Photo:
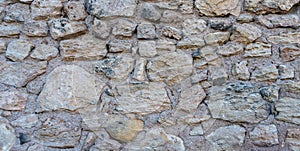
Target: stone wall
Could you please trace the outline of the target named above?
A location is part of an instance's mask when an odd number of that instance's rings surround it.
[[[137,150],[204,151],[262,150],[267,151],[284,150],[300,151],[300,145],[300,65],[300,20],[300,0],[0,0],[0,151],[7,151],[62,151],[114,150],[133,151]]]

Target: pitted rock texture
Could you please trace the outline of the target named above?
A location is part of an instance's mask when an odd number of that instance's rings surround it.
[[[294,0],[0,0],[0,151],[128,151],[164,150],[175,151],[296,151],[300,150],[300,65],[300,0]]]

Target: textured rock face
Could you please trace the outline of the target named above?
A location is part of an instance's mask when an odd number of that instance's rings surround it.
[[[289,0],[285,1],[277,0],[264,0],[260,1],[256,0],[254,1],[250,0],[246,0],[245,3],[245,8],[250,11],[254,12],[258,14],[271,13],[282,12],[289,11],[293,6],[299,2],[299,0]]]
[[[54,69],[48,76],[43,90],[40,94],[37,100],[40,107],[40,111],[46,111],[64,109],[71,110],[75,110],[89,105],[90,104],[94,104],[98,101],[99,97],[99,89],[101,89],[101,85],[94,76],[83,69],[77,66],[73,65],[63,65]]]
[[[275,145],[279,143],[278,138],[277,129],[275,125],[258,125],[257,128],[256,126],[252,132],[250,132],[250,138],[255,141],[253,142],[259,146],[270,146]]]
[[[34,46],[33,44],[27,41],[23,40],[17,40],[10,42],[7,47],[6,56],[6,57],[14,61],[21,61],[25,59],[29,54],[29,53]]]
[[[196,0],[195,3],[196,8],[199,10],[199,13],[208,16],[223,16],[228,14],[232,14],[233,15],[238,16],[241,10],[241,1],[237,0]]]
[[[11,91],[7,91],[1,92],[0,97],[1,101],[0,106],[1,109],[6,110],[24,110],[25,108],[26,102],[28,98],[28,94],[26,92],[22,91],[14,90],[9,90]]]
[[[4,118],[0,117],[0,131],[1,129],[0,138],[1,142],[0,147],[0,149],[4,151],[9,150],[13,147],[17,138],[15,135],[15,130],[14,132],[13,126],[12,128],[10,124],[9,126],[9,121],[8,121]]]
[[[298,112],[299,104],[299,99],[292,98],[288,97],[284,97],[284,98],[279,99],[279,101],[275,103],[275,107],[279,114],[275,117],[279,120],[280,120],[293,123],[298,124],[300,123],[300,119],[296,116]]]

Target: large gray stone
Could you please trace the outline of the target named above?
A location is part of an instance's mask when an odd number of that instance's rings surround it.
[[[33,37],[44,37],[48,35],[48,26],[46,22],[44,21],[42,21],[26,20],[24,24],[24,26],[22,32],[28,36]]]
[[[130,37],[132,36],[134,31],[135,31],[137,25],[134,21],[126,19],[122,19],[118,21],[113,28],[112,33],[114,35],[119,36]]]
[[[33,51],[30,56],[33,58],[41,60],[49,60],[56,57],[57,56],[59,51],[58,50],[56,47],[49,45],[43,44],[39,44],[41,45],[37,45],[35,49]]]
[[[278,35],[272,35],[267,38],[268,41],[274,44],[299,44],[300,42],[300,33],[298,32],[289,32],[287,33],[282,33]]]
[[[235,55],[244,51],[244,48],[242,44],[238,43],[225,43],[227,44],[218,47],[217,54],[219,54],[223,56],[230,56]]]
[[[288,150],[295,151],[300,150],[300,129],[298,128],[289,128],[287,129],[286,142],[285,140],[286,144],[284,145],[286,145]]]
[[[167,83],[169,85],[174,85],[179,83],[183,80],[185,79],[192,74],[193,70],[193,60],[191,56],[182,52],[170,52],[172,53],[167,53],[152,59],[147,65],[148,75],[150,80],[153,81],[163,81]]]
[[[19,40],[14,40],[9,43],[7,47],[6,53],[6,57],[14,61],[21,61],[25,59],[29,54],[31,50],[34,46],[34,44],[29,41],[25,40],[17,39]]]
[[[17,139],[17,137],[16,137],[14,128],[10,125],[9,126],[9,121],[4,118],[0,117],[0,143],[1,141],[0,146],[0,150],[5,151],[9,151],[14,145]]]
[[[100,96],[99,91],[102,88],[103,84],[98,81],[95,76],[89,73],[80,67],[75,65],[63,65],[54,69],[47,77],[46,83],[42,91],[38,96],[37,100],[39,107],[38,111],[47,111],[64,109],[67,110],[74,110],[85,107],[89,105],[97,103]]]
[[[271,44],[264,43],[260,42],[255,42],[257,43],[252,43],[246,46],[245,51],[244,57],[267,57],[272,55]]]
[[[19,3],[15,3],[17,4],[8,5],[5,10],[6,14],[3,19],[6,22],[24,22],[28,17],[29,12],[30,14],[29,6],[25,4]]]
[[[298,117],[300,106],[299,107],[300,103],[299,102],[300,100],[296,98],[284,97],[280,99],[278,100],[280,101],[275,102],[275,107],[277,112],[278,110],[278,115],[276,117],[277,120],[288,122],[296,124],[300,124],[300,118]]]
[[[198,10],[201,15],[212,16],[224,16],[230,14],[236,16],[240,15],[242,3],[240,0],[221,0],[223,1],[217,0],[196,0],[195,2],[195,6]]]
[[[284,0],[286,1],[278,0],[246,0],[245,3],[245,9],[249,11],[251,11],[257,14],[274,13],[276,13],[280,12],[280,13],[289,11],[292,7],[298,3],[299,3],[299,0]]]
[[[34,0],[31,4],[31,12],[33,19],[38,20],[40,20],[55,17],[59,17],[61,15],[63,6],[61,0]]]
[[[282,15],[268,14],[270,15],[260,16],[258,17],[258,21],[263,25],[269,28],[286,27],[292,27],[296,28],[300,26],[299,21],[299,17],[296,15]]]
[[[261,125],[257,125],[250,133],[250,138],[254,143],[255,144],[259,146],[263,146],[263,147],[275,145],[279,144],[278,136],[277,131],[277,129],[275,125],[273,124],[269,125],[259,124]]]
[[[96,60],[101,59],[106,56],[107,52],[106,45],[106,41],[101,40],[97,38],[90,34],[88,34],[72,39],[64,40],[60,42],[60,48],[63,59],[72,61],[73,60]]]
[[[25,106],[28,99],[28,94],[23,90],[8,90],[0,93],[0,109],[6,110],[10,110],[14,111],[23,110],[25,109]]]
[[[0,37],[18,37],[20,33],[22,26],[21,24],[13,24],[1,23],[0,26]]]
[[[244,43],[250,43],[262,36],[262,31],[257,27],[253,25],[244,23],[245,24],[236,24],[234,27],[234,31],[230,38],[230,40],[231,40]]]
[[[21,87],[26,85],[28,82],[32,80],[38,76],[42,74],[47,71],[46,70],[47,62],[41,62],[33,64],[25,63],[10,63],[4,64],[0,66],[0,83],[1,83],[17,87]]]
[[[142,17],[147,20],[152,21],[158,21],[161,17],[161,13],[152,5],[148,3],[145,3],[141,5],[140,11],[141,17]]]
[[[134,15],[136,9],[137,3],[137,1],[135,0],[87,0],[86,3],[86,7],[89,13],[99,18],[104,17],[117,17],[115,16],[122,17],[130,17]]]
[[[277,67],[273,64],[266,64],[268,65],[263,65],[257,66],[255,70],[252,72],[251,79],[255,80],[256,81],[275,81],[279,76],[279,75]]]
[[[201,19],[185,19],[183,23],[183,31],[184,35],[195,35],[200,34],[207,28],[207,24],[205,20]]]

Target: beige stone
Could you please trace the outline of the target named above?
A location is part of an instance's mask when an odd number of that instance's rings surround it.
[[[299,44],[300,42],[300,33],[298,32],[289,32],[287,33],[281,33],[283,34],[269,36],[267,39],[268,41],[274,44]]]
[[[255,70],[252,72],[251,79],[255,80],[256,81],[275,81],[279,76],[278,70],[274,64],[269,64],[265,65],[257,66]]]
[[[157,55],[156,46],[156,42],[154,41],[140,41],[138,42],[139,48],[139,55],[143,57],[155,57],[153,56]]]
[[[204,36],[204,41],[205,39],[206,44],[210,45],[211,44],[222,44],[227,41],[228,41],[230,36],[230,32],[216,32],[214,33],[210,33]]]
[[[279,144],[278,136],[277,131],[277,129],[275,125],[273,124],[268,125],[260,124],[261,125],[257,125],[250,133],[250,138],[254,143],[255,144],[259,146],[270,146]]]
[[[34,44],[29,41],[25,40],[17,39],[19,40],[14,40],[9,43],[7,47],[6,53],[6,57],[14,61],[21,61],[25,59],[29,54],[31,50],[34,46]]]
[[[40,20],[53,17],[57,17],[61,15],[61,11],[63,6],[61,0],[34,0],[31,4],[31,12],[33,19],[38,20]]]
[[[266,15],[262,16],[262,15],[258,17],[258,21],[263,25],[269,28],[286,27],[293,27],[295,28],[299,27],[299,17],[296,15],[282,15],[268,14],[270,15]]]
[[[165,37],[166,37],[178,40],[181,40],[182,36],[182,32],[179,30],[173,27],[169,26],[165,26],[164,28],[163,26],[162,33]]]
[[[233,75],[235,75],[237,79],[242,80],[249,80],[250,78],[250,74],[249,70],[247,66],[248,62],[246,61],[243,61],[236,63],[233,68],[233,72],[232,70]]]
[[[182,24],[184,25],[182,25],[183,27],[183,31],[184,35],[193,35],[200,34],[207,28],[207,24],[205,20],[201,19],[185,19]]]
[[[272,55],[271,44],[264,43],[260,42],[255,42],[257,43],[252,43],[246,46],[245,51],[244,57],[268,57]]]
[[[134,21],[126,19],[122,19],[118,21],[114,26],[112,32],[113,35],[118,36],[131,37],[133,34],[134,30],[135,30],[137,25]]]
[[[250,24],[245,23],[243,24],[236,24],[234,27],[234,31],[230,38],[230,40],[245,43],[250,43],[254,41],[260,37],[262,36],[262,32],[259,28],[255,26]]]
[[[6,110],[10,110],[15,111],[24,110],[25,108],[26,102],[28,99],[28,95],[25,91],[21,90],[9,90],[0,93],[0,100],[1,100],[0,104],[0,108]]]
[[[225,57],[235,55],[244,51],[244,48],[242,44],[238,43],[225,43],[227,44],[218,47],[217,54],[224,56],[227,56]]]
[[[300,56],[300,48],[293,45],[284,45],[280,47],[280,56],[283,61],[290,61],[294,60]]]
[[[299,139],[300,133],[300,129],[298,128],[288,128],[287,131],[286,140],[286,144],[285,144],[289,150],[296,151],[300,149],[300,137]]]
[[[245,9],[249,11],[251,11],[257,14],[273,13],[282,12],[286,12],[290,10],[295,4],[299,3],[299,0],[288,0],[284,1],[278,0],[246,0],[245,3]]]
[[[25,21],[24,26],[22,32],[27,35],[31,37],[44,37],[48,35],[48,26],[46,22],[44,21],[37,21],[31,20],[29,21]]]
[[[56,47],[50,45],[40,44],[42,45],[37,45],[36,47],[31,54],[30,57],[41,60],[49,60],[56,57],[57,56],[59,51],[58,50]]]
[[[278,100],[280,101],[276,102],[275,103],[275,107],[278,114],[276,117],[277,120],[283,121],[291,123],[298,124],[300,123],[300,118],[297,116],[299,112],[298,112],[300,107],[299,106],[299,99],[295,98],[288,97],[284,97]]]
[[[65,11],[67,15],[70,20],[81,20],[85,19],[85,18],[87,14],[85,11],[85,7],[83,2],[77,1],[71,1],[67,2],[64,6],[64,11]]]
[[[195,3],[196,8],[198,9],[199,13],[208,16],[224,16],[230,14],[237,16],[240,14],[242,4],[241,1],[237,0],[196,0]]]

